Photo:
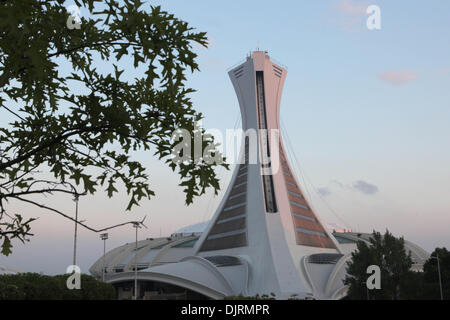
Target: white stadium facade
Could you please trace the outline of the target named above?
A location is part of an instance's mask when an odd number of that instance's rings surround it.
[[[119,299],[129,299],[133,297],[135,273],[137,267],[137,299],[221,299],[228,296],[274,295],[278,299],[298,298],[303,299],[340,299],[345,297],[347,289],[343,282],[346,274],[346,266],[359,240],[369,243],[370,234],[327,230],[317,214],[313,211],[304,194],[286,155],[281,136],[276,134],[280,128],[280,102],[287,70],[271,60],[266,51],[254,51],[247,57],[246,61],[231,70],[229,74],[240,105],[243,131],[252,130],[258,132],[255,139],[248,135],[243,138],[239,165],[235,167],[231,181],[213,217],[206,226],[200,226],[199,230],[192,229],[182,230],[168,237],[148,239],[133,243],[126,244],[108,252],[91,267],[90,272],[101,279],[104,270],[105,280],[116,287]],[[429,254],[413,243],[405,241],[406,249],[411,252],[414,263],[413,268],[420,271]]]

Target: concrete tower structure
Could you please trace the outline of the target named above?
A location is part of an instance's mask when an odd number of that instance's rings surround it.
[[[274,294],[277,299],[291,298],[339,299],[345,296],[347,289],[343,282],[346,274],[346,265],[356,247],[356,242],[363,239],[369,244],[370,235],[359,233],[330,234],[308,203],[288,161],[280,132],[280,104],[287,70],[271,60],[266,52],[255,51],[241,64],[229,72],[241,110],[243,131],[247,132],[243,139],[240,164],[235,167],[231,181],[216,212],[203,232],[179,232],[170,237],[142,240],[136,246],[133,242],[111,250],[91,267],[91,274],[100,275],[106,269],[106,281],[115,284],[120,298],[129,298],[135,275],[134,269],[138,270],[139,298],[172,298],[181,296],[195,298],[200,296],[218,299],[228,296]],[[407,249],[411,253],[415,264],[419,270],[429,254],[412,243],[407,242]]]
[[[216,255],[229,255],[245,257],[253,267],[249,276],[247,294],[266,293],[273,292],[283,298],[291,295],[311,292],[307,281],[302,274],[301,265],[302,257],[315,253],[330,253],[339,254],[338,244],[323,226],[318,217],[307,202],[285,154],[280,132],[280,106],[287,70],[272,61],[265,51],[255,51],[240,65],[232,69],[229,73],[240,105],[243,130],[249,134],[245,136],[241,165],[236,168],[227,191],[213,219],[196,245],[197,256]]]

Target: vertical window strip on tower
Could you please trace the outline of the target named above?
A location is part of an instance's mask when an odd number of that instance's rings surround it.
[[[263,71],[256,71],[256,82],[257,96],[258,112],[259,128],[267,131],[267,124],[266,105],[265,100],[264,79],[264,75]],[[262,176],[265,202],[266,206],[266,211],[270,213],[274,213],[278,212],[278,211],[274,189],[273,178],[271,174]],[[263,156],[263,163],[268,163],[265,158],[270,159],[269,139],[268,135],[265,137],[259,137],[261,143],[261,147]],[[270,171],[270,163],[267,167]]]

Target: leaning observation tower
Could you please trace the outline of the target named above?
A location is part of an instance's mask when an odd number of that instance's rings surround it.
[[[280,104],[287,70],[272,61],[266,51],[254,51],[242,64],[229,71],[229,76],[233,84],[241,110],[243,131],[247,133],[244,138],[240,164],[236,168],[227,191],[216,213],[197,244],[197,255],[231,255],[246,258],[251,267],[247,290],[249,294],[273,292],[283,298],[293,294],[299,295],[312,292],[311,286],[302,269],[302,258],[313,254],[324,253],[322,257],[335,258],[341,257],[336,240],[325,228],[305,198],[300,185],[295,176],[284,150],[282,138],[280,134]]]
[[[129,298],[134,282],[138,283],[138,298],[151,299],[174,297],[196,298],[201,297],[219,299],[229,296],[242,296],[271,295],[278,299],[298,298],[329,299],[340,299],[346,295],[347,288],[344,283],[347,263],[359,240],[370,244],[370,234],[347,232],[328,232],[306,199],[287,157],[280,132],[280,104],[287,70],[274,62],[265,51],[253,51],[243,63],[229,71],[229,76],[233,84],[241,110],[243,135],[239,163],[235,168],[229,185],[215,213],[203,232],[183,232],[174,234],[169,237],[152,238],[124,245],[108,252],[91,267],[91,273],[98,276],[105,270],[107,282],[114,284],[120,298]],[[404,242],[411,255],[417,270],[421,269],[429,254],[413,243]]]

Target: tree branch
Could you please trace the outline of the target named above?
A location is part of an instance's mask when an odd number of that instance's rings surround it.
[[[72,48],[70,48],[53,53],[48,55],[47,57],[49,58],[63,54],[72,53],[70,52],[76,51],[80,49],[88,48],[105,45],[110,45],[115,46],[113,45],[130,46],[137,46],[142,47],[142,44],[130,42],[126,43],[127,42],[98,42],[100,43],[95,43],[85,44]]]
[[[3,236],[10,234],[14,235],[18,233],[19,232],[21,231],[18,229],[14,230],[6,231],[0,231],[0,235]],[[23,235],[24,236],[33,236],[34,234],[28,232],[24,232]]]
[[[70,191],[63,189],[59,189],[55,188],[53,189],[47,189],[33,190],[20,192],[14,193],[4,194],[0,194],[0,198],[16,197],[17,196],[32,194],[39,194],[56,192],[67,193],[72,195],[76,195],[79,194],[72,191]]]
[[[143,220],[141,221],[131,221],[115,225],[105,228],[99,229],[95,229],[81,222],[58,210],[49,207],[38,203],[34,201],[22,198],[17,196],[13,196],[12,198],[35,205],[36,206],[56,213],[78,224],[91,231],[96,232],[96,233],[101,232],[115,228],[129,224],[135,224],[137,223],[142,224]]]
[[[25,160],[38,152],[43,150],[64,140],[71,136],[86,132],[92,131],[95,132],[108,127],[107,125],[103,127],[89,127],[81,128],[77,129],[73,128],[67,130],[62,134],[46,142],[32,150],[12,160],[5,162],[0,163],[0,171],[1,171],[13,165],[21,162]]]
[[[0,106],[1,107],[3,107],[4,108],[11,113],[22,120],[23,121],[25,121],[25,119],[18,114],[7,107],[3,105]]]

